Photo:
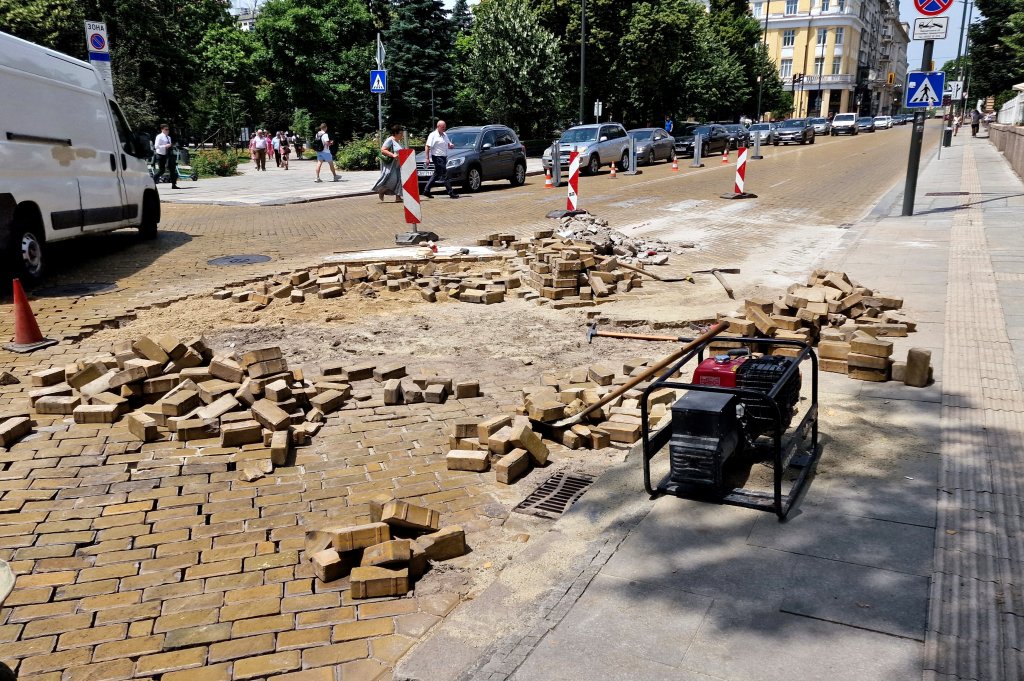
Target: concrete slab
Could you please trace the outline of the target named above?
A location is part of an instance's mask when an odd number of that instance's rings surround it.
[[[888,681],[920,678],[923,643],[781,612],[757,603],[716,601],[682,660],[682,667],[731,681],[791,681],[795,679],[839,681]]]
[[[801,555],[796,560],[789,589],[781,606],[780,611],[920,641],[924,640],[926,623],[929,581],[927,577],[853,565]]]

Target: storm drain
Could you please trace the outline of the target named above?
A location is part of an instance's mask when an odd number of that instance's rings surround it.
[[[930,192],[925,194],[925,196],[941,197],[946,196],[965,196],[970,194],[970,192],[964,191],[950,191],[946,192]]]
[[[513,509],[513,511],[525,514],[554,519],[558,517],[580,498],[589,486],[594,482],[595,478],[588,475],[559,472],[553,475],[545,481],[524,500]]]
[[[85,282],[81,283],[77,283],[57,285],[36,289],[32,292],[35,296],[44,297],[79,297],[91,295],[97,295],[112,292],[118,290],[117,284],[105,282]]]
[[[273,258],[260,254],[247,254],[245,255],[233,255],[223,256],[209,260],[207,264],[215,266],[246,265],[268,262]]]

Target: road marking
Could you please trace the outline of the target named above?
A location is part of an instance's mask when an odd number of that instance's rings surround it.
[[[770,185],[770,188],[774,188],[791,181],[792,178],[788,178],[790,179],[787,179],[772,185]]]

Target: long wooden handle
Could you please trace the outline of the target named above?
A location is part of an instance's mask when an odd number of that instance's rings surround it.
[[[663,278],[646,270],[630,265],[621,262],[617,262],[617,266],[627,270],[633,271],[650,277],[658,281],[665,281]]]
[[[622,339],[630,339],[650,341],[679,341],[680,337],[676,336],[641,334],[637,334],[621,332],[601,331],[594,331],[593,335],[596,337],[604,337]]]
[[[719,322],[703,334],[688,343],[674,353],[667,356],[654,365],[605,396],[600,400],[575,416],[551,424],[552,427],[561,428],[577,424],[587,415],[618,397],[680,359],[695,348],[728,329],[728,322]]]

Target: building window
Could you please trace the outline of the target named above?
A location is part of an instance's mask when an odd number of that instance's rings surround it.
[[[828,12],[830,8],[830,0],[821,0],[820,6],[821,10],[821,12]]]
[[[786,0],[785,12],[787,15],[796,14],[798,11],[798,0]]]
[[[838,8],[840,12],[845,13],[846,9],[846,0],[838,0]]]
[[[793,47],[795,43],[795,30],[786,30],[783,32],[782,47]]]
[[[845,28],[841,27],[837,27],[835,30],[835,45],[838,46],[843,45],[844,40]]]
[[[753,16],[756,17],[763,17],[764,7],[764,3],[758,2],[754,3],[754,7]]]
[[[814,75],[819,76],[823,75],[824,59],[823,57],[816,57],[814,63]]]
[[[840,74],[841,70],[841,63],[842,57],[834,57],[832,64],[832,74],[836,75]]]
[[[782,59],[780,65],[780,76],[784,79],[789,78],[792,74],[793,59]]]
[[[827,39],[827,29],[819,28],[817,31],[817,40],[816,44],[819,46],[825,46]]]

